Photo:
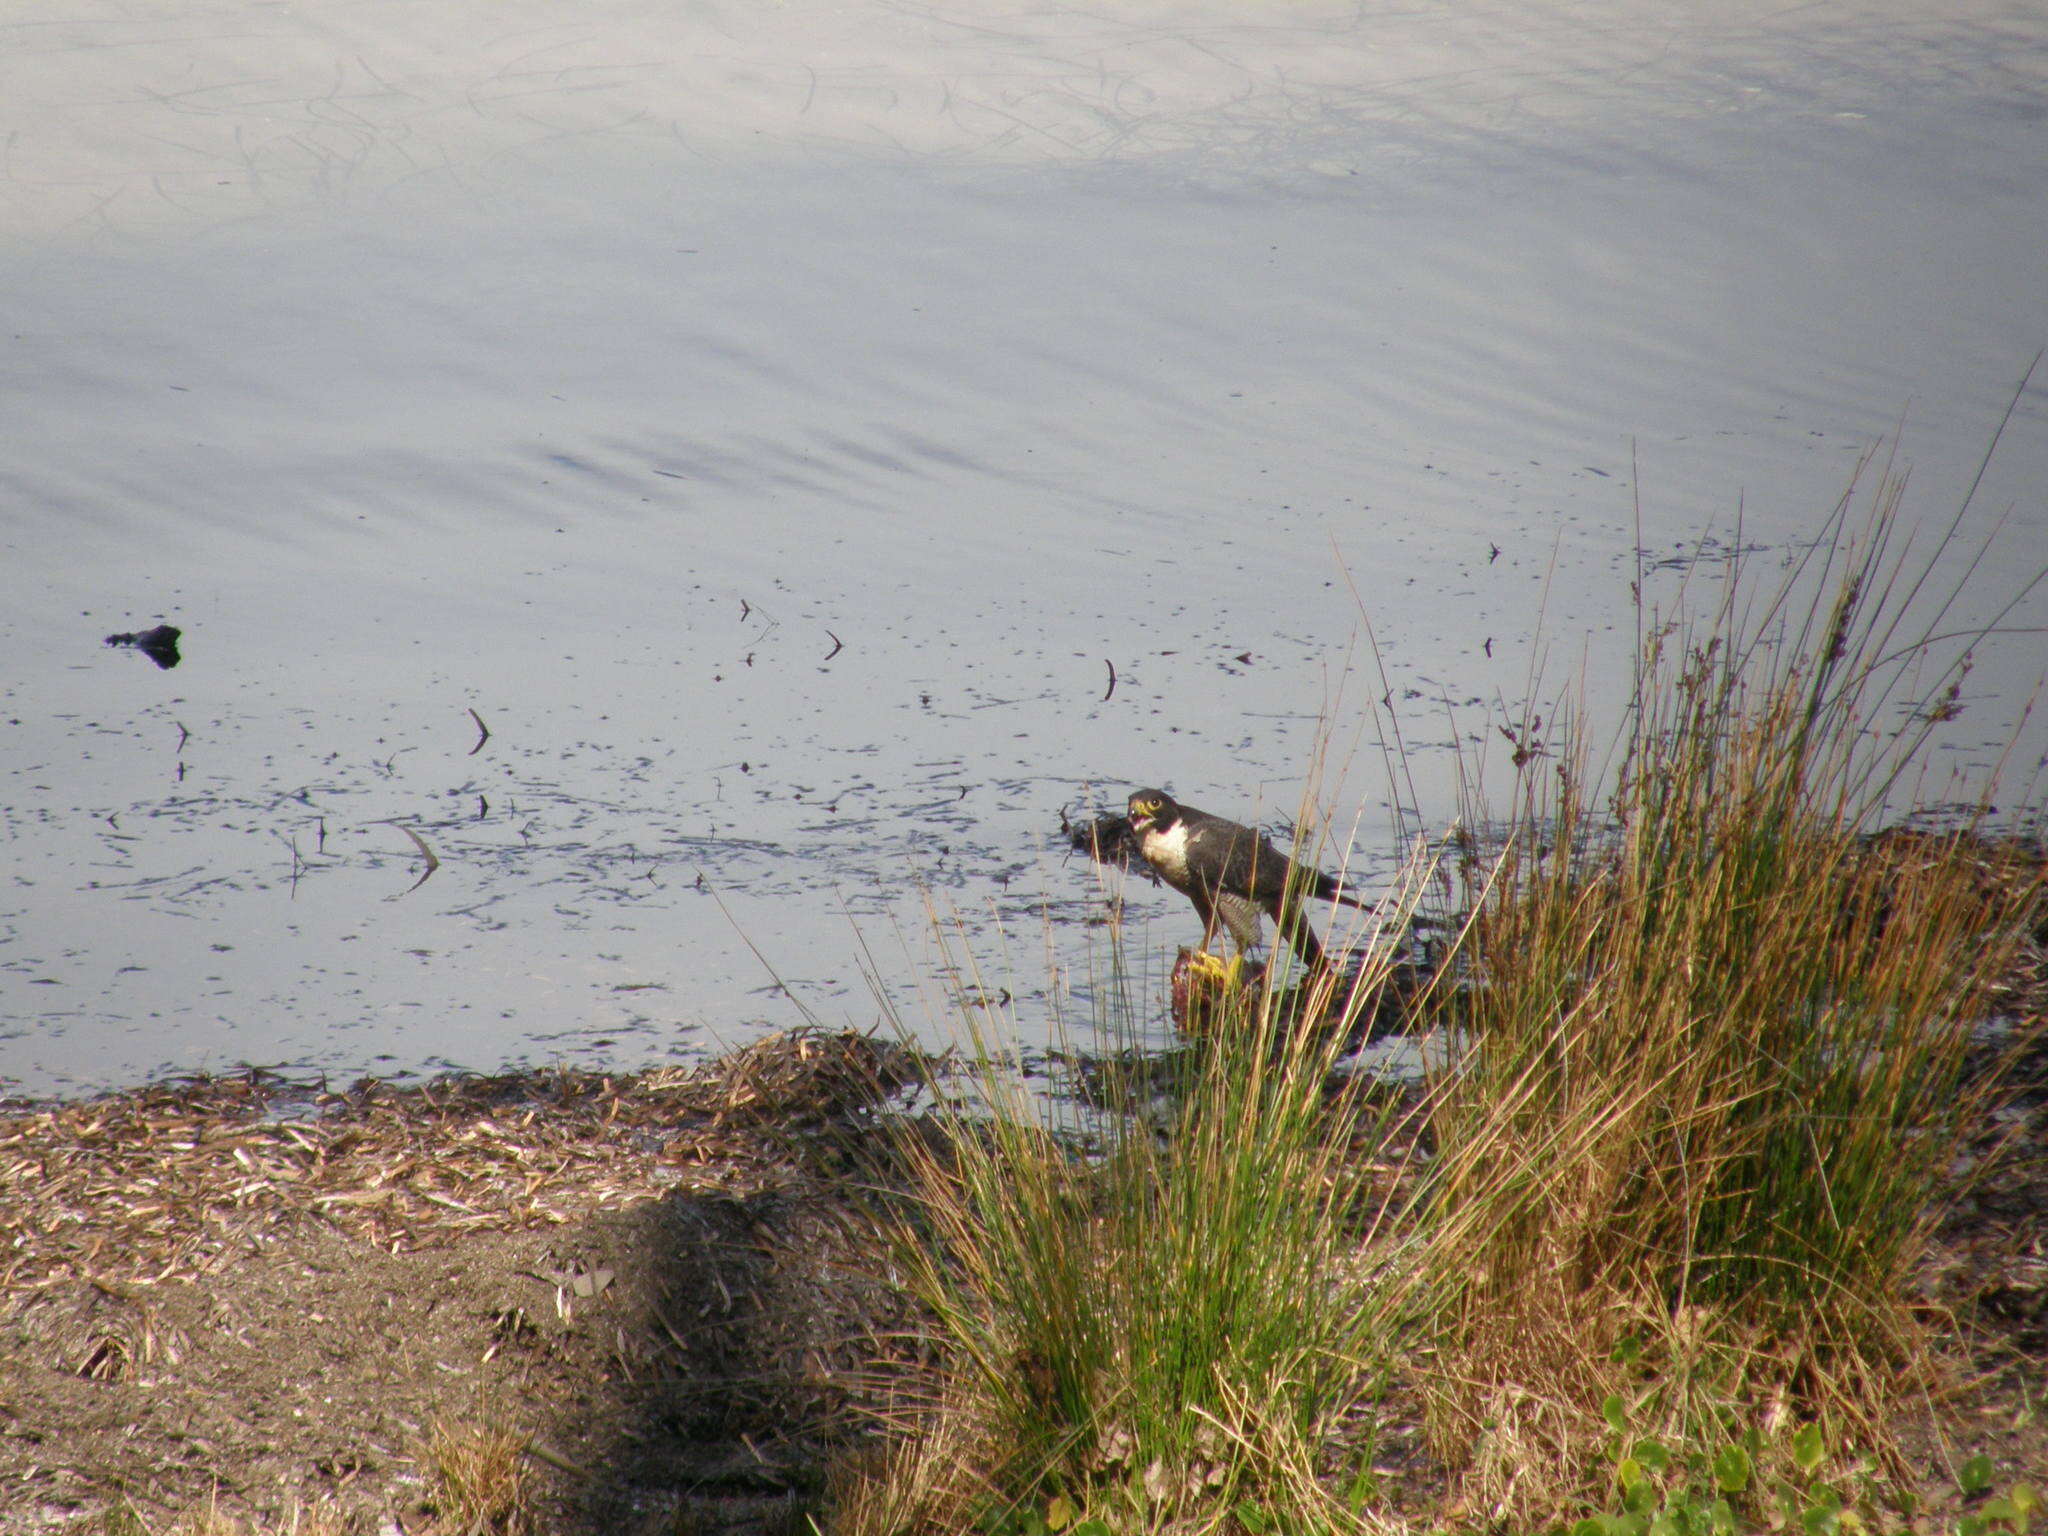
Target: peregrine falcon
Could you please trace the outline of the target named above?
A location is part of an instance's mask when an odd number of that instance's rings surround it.
[[[1301,907],[1305,897],[1314,897],[1368,910],[1373,905],[1346,892],[1337,879],[1319,870],[1294,864],[1256,830],[1177,803],[1163,791],[1143,788],[1128,797],[1128,820],[1144,858],[1165,882],[1188,897],[1204,923],[1206,947],[1221,923],[1242,951],[1258,944],[1261,912],[1268,914],[1305,964],[1314,970],[1324,963],[1323,950]]]

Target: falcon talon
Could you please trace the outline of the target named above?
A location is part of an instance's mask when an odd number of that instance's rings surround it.
[[[1225,960],[1207,949],[1197,950],[1181,947],[1169,982],[1171,1018],[1186,1034],[1199,1035],[1213,1029],[1231,997],[1256,993],[1263,983],[1265,966],[1250,961],[1241,953]]]

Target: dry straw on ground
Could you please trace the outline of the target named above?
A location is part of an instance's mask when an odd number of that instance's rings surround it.
[[[367,1080],[345,1090],[307,1089],[266,1073],[174,1081],[105,1098],[0,1114],[0,1208],[9,1242],[0,1257],[0,1289],[11,1297],[69,1278],[117,1288],[212,1273],[257,1239],[309,1219],[394,1253],[445,1245],[470,1232],[555,1227],[695,1182],[729,1192],[779,1155],[759,1134],[874,1101],[876,1094],[908,1080],[908,1060],[866,1037],[802,1034],[774,1038],[706,1067],[627,1075],[569,1072],[455,1078],[410,1088]]]
[[[901,1351],[902,1305],[871,1279],[856,1186],[841,1166],[909,1065],[902,1052],[864,1037],[800,1032],[767,1040],[704,1068],[623,1076],[557,1073],[312,1092],[259,1074],[158,1086],[76,1105],[0,1107],[0,1530],[104,1533],[342,1531],[602,1531],[663,1514],[683,1528],[721,1529],[804,1499],[879,1356]]]

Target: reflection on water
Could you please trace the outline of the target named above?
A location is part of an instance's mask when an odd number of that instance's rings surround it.
[[[1369,884],[1408,833],[1449,817],[1456,749],[1486,750],[1490,709],[1584,672],[1598,697],[1624,692],[1639,538],[1652,602],[1672,599],[1703,528],[1777,560],[1827,513],[1869,443],[1900,424],[1923,517],[1951,516],[2028,356],[2048,335],[2048,165],[2038,101],[2047,23],[2013,24],[1995,61],[1967,25],[1845,72],[1826,9],[1740,38],[1761,97],[1703,66],[1735,45],[1717,32],[1659,92],[1599,96],[1594,60],[1540,83],[1488,52],[1432,123],[1418,83],[1371,100],[1343,78],[1188,114],[1152,153],[933,160],[931,145],[829,158],[809,138],[682,159],[636,117],[525,154],[443,200],[280,187],[277,211],[164,232],[24,224],[0,257],[8,303],[0,679],[0,1085],[41,1094],[250,1060],[352,1073],[563,1060],[626,1066],[701,1052],[802,1015],[868,1024],[890,1005],[944,1030],[933,914],[957,924],[1028,1032],[1099,966],[1105,891],[1058,834],[1151,782],[1237,818],[1290,819],[1307,773]],[[2048,408],[2023,399],[1977,499],[2003,541],[1952,617],[1979,620],[2048,550]],[[1940,758],[1965,783],[1995,761],[2040,673],[2038,640],[1984,646]],[[1184,901],[1133,883],[1129,945],[1166,954],[1190,937]],[[160,672],[99,643],[159,626],[187,630],[185,665]],[[1310,46],[1249,31],[1202,51]],[[2038,721],[2015,758],[2022,780],[2043,751]]]

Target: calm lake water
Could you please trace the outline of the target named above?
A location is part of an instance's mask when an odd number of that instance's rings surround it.
[[[1207,809],[1280,822],[1313,790],[1368,872],[1451,814],[1457,744],[1483,751],[1493,710],[1581,675],[1608,702],[1627,670],[1638,532],[1666,602],[1703,533],[1772,567],[1811,536],[1872,444],[1893,433],[1928,540],[1953,516],[2048,324],[2048,14],[2031,5],[1719,7],[1705,20],[1644,3],[1418,10],[1161,2],[1020,15],[991,5],[597,5],[402,3],[129,7],[96,21],[35,4],[0,26],[0,656],[0,1093],[71,1093],[247,1062],[345,1074],[686,1059],[801,1020],[872,1025],[881,991],[925,1030],[946,1030],[936,912],[1041,1038],[1056,998],[1099,966],[1105,895],[1125,894],[1134,945],[1163,956],[1197,931],[1183,899],[1070,859],[1058,827],[1156,783]],[[2022,713],[2048,662],[2048,595],[2035,594],[1980,653],[1932,788],[1977,783],[2015,734],[2006,802],[2037,778],[2048,736]],[[1965,582],[1958,617],[1981,622],[2048,557],[2048,379],[2020,400],[1973,505],[1996,553]],[[162,621],[185,631],[175,670],[101,640]],[[1393,794],[1377,743],[1397,726],[1414,776]]]

